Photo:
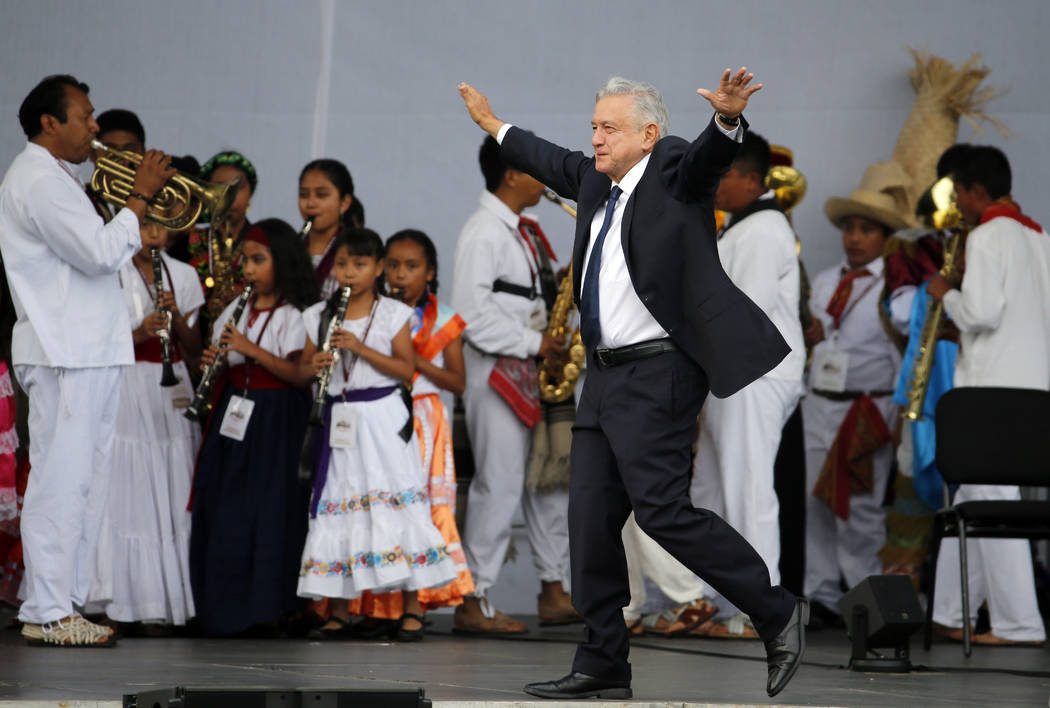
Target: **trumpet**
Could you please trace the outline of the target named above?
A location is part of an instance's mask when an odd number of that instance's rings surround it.
[[[172,360],[172,315],[171,310],[163,310],[166,320],[164,328],[160,330],[159,337],[161,342],[162,360],[162,377],[160,383],[161,387],[168,387],[175,386],[178,381],[174,371]],[[160,298],[163,287],[162,262],[159,249],[151,248],[151,255],[154,285],[154,304],[156,310],[161,310],[160,303]]]
[[[331,345],[334,333],[342,327],[346,314],[352,289],[348,286],[343,286],[340,291],[340,295],[335,312],[328,324],[325,336],[325,340],[322,344],[320,351],[331,353],[333,358],[331,363],[318,374],[318,388],[315,395],[309,418],[309,425],[316,427],[323,426],[325,402],[330,382],[339,358],[339,351]]]
[[[146,218],[159,224],[170,231],[179,232],[192,228],[197,222],[203,210],[208,209],[214,223],[220,221],[225,217],[233,203],[239,188],[239,178],[227,184],[217,184],[208,182],[177,172],[150,201],[147,207]],[[106,201],[122,208],[133,191],[136,170],[143,157],[136,152],[111,149],[96,139],[91,142],[92,148],[103,154],[96,160],[96,167],[90,179],[90,188]]]
[[[586,356],[586,352],[578,328],[572,334],[568,351],[569,359],[559,367],[558,363],[545,360],[541,362],[538,368],[538,377],[541,399],[548,403],[558,403],[569,399],[572,395]],[[567,274],[560,284],[558,293],[551,310],[547,333],[558,341],[563,341],[569,332],[567,325],[569,315],[573,307],[573,275],[571,265]],[[553,190],[547,189],[544,193],[545,197],[562,208],[575,219],[577,215],[577,210],[562,201]]]
[[[184,414],[189,420],[196,421],[201,419],[211,408],[211,395],[217,373],[223,358],[220,354],[207,366],[197,387],[193,401]],[[253,284],[248,283],[241,293],[229,320],[236,325],[239,321],[250,299],[254,289]]]

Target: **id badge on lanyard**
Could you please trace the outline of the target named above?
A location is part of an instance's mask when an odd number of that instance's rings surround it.
[[[343,400],[332,404],[331,412],[329,444],[332,449],[340,448],[347,449],[356,447],[358,434],[358,414],[354,407],[346,401],[345,389],[342,395]],[[345,361],[340,364],[343,368],[344,386],[349,386],[350,378],[359,357],[355,352],[347,366]],[[365,329],[360,341],[364,344],[369,334],[379,302],[378,297],[373,303]]]
[[[838,346],[839,333],[835,329],[828,340],[828,346],[815,353],[812,364],[812,388],[839,393],[846,391],[846,379],[848,371],[849,361],[848,353],[840,350]]]
[[[232,395],[229,402],[220,427],[219,434],[242,443],[256,402],[247,398],[252,369],[255,365],[253,360],[246,358],[246,366],[248,370],[246,375],[244,396]],[[256,340],[256,345],[260,343],[274,313],[283,303],[279,302],[271,308]]]

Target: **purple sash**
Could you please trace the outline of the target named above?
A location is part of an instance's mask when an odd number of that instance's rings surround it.
[[[332,406],[335,402],[344,400],[345,394],[345,402],[368,402],[378,400],[398,391],[398,386],[390,386],[346,391],[343,395],[327,395],[325,407],[323,428],[313,438],[313,456],[314,462],[311,500],[310,505],[310,519],[316,518],[320,496],[327,479],[327,471],[331,454],[331,448],[329,444],[331,429],[331,414]]]

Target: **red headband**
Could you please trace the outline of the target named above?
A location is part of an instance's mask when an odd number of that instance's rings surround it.
[[[243,241],[251,241],[259,244],[269,249],[271,248],[271,243],[265,231],[259,226],[252,226],[244,236]]]

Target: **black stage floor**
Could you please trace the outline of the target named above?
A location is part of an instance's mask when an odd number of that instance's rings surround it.
[[[312,642],[306,640],[124,639],[115,649],[73,650],[26,647],[16,631],[0,629],[0,708],[12,705],[118,706],[122,695],[175,686],[334,689],[422,688],[437,708],[479,708],[497,703],[506,708],[532,705],[532,699],[519,690],[527,682],[558,677],[567,671],[581,627],[538,628],[533,617],[527,637],[515,640],[461,638],[451,634],[451,615],[434,615],[430,634],[418,645],[374,641]],[[1050,695],[1050,649],[975,647],[972,658],[964,659],[960,645],[938,641],[928,653],[913,640],[912,661],[926,670],[894,675],[856,673],[843,669],[850,650],[843,631],[810,632],[805,664],[775,704],[821,706],[1047,706]],[[731,705],[771,705],[763,690],[766,673],[761,643],[724,640],[645,638],[633,643],[634,705],[656,706]]]

